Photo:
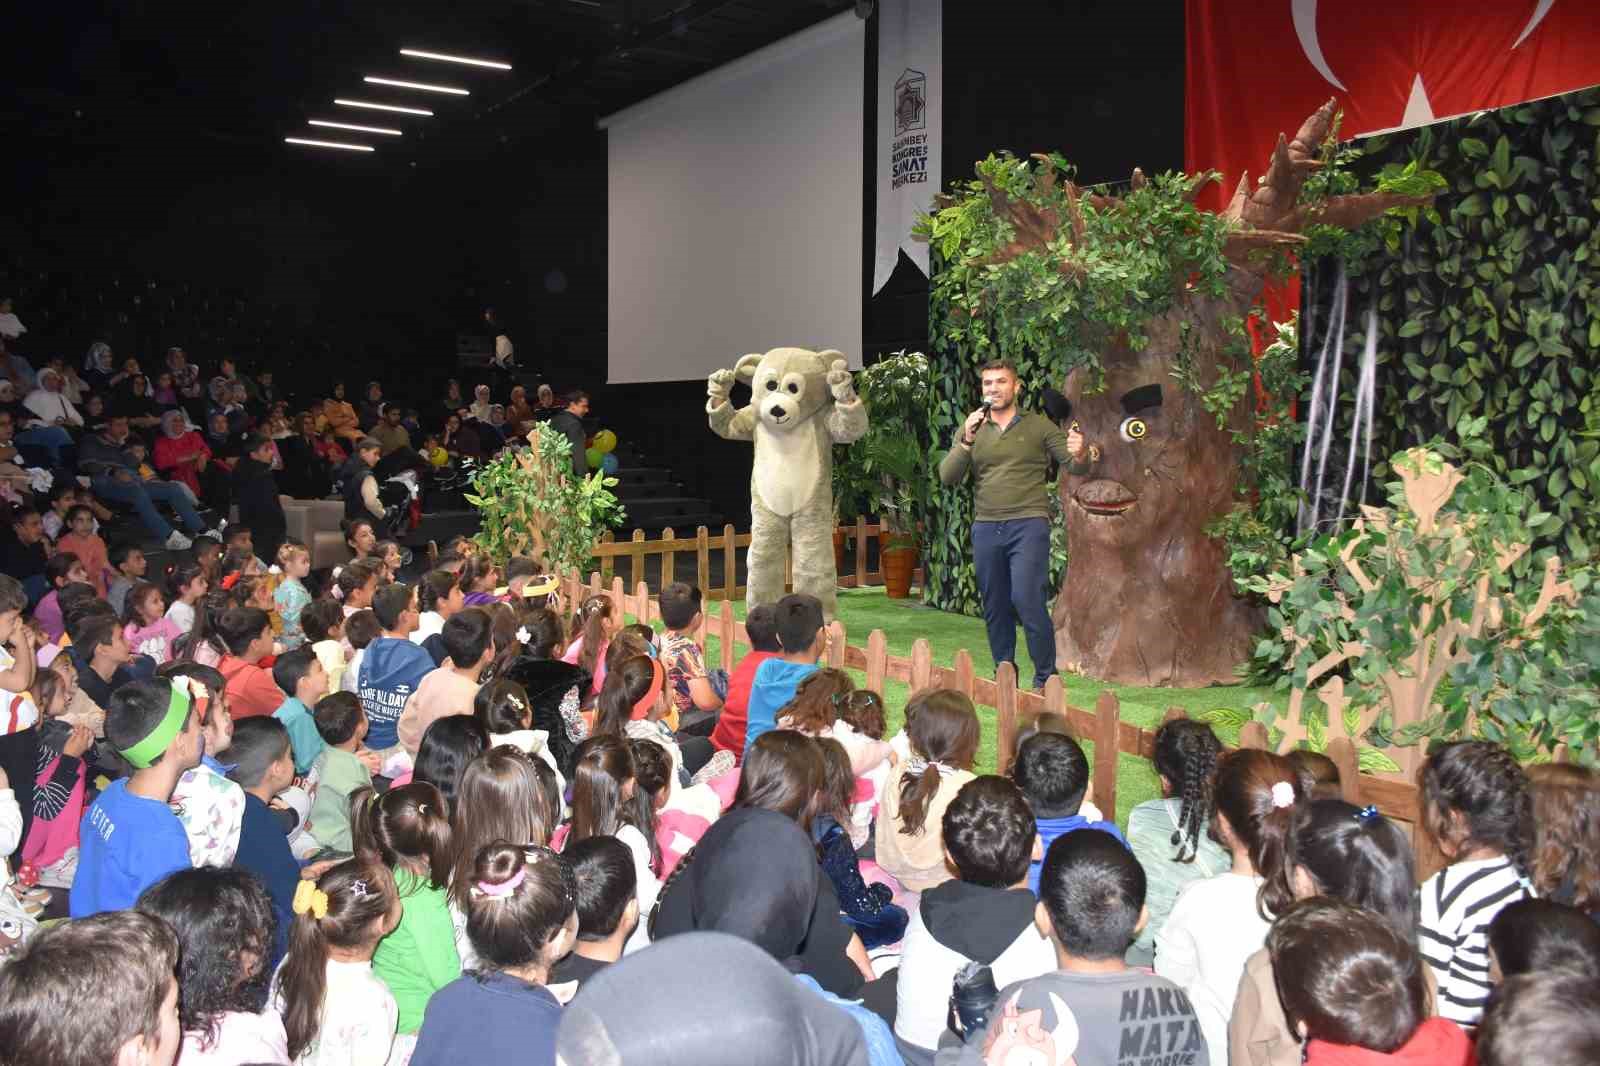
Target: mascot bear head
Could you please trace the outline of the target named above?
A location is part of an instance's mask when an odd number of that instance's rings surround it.
[[[790,432],[830,406],[834,400],[827,381],[827,374],[834,361],[844,359],[842,353],[832,350],[818,352],[797,348],[775,348],[763,354],[752,354],[742,357],[735,366],[735,375],[738,381],[749,385],[752,391],[752,405],[760,422],[769,430],[782,433]]]

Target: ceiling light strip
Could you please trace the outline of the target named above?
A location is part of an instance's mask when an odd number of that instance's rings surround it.
[[[400,54],[408,57],[456,63],[486,68],[509,71],[513,68],[510,64],[501,62],[446,54],[414,49],[402,48]]]
[[[337,98],[333,101],[336,105],[429,117],[433,116],[434,112],[424,109],[342,98]]]
[[[314,126],[363,132],[377,134],[396,136],[402,136],[402,130],[337,122],[328,120],[310,119],[307,124]]]
[[[367,83],[392,87],[460,96],[470,95],[468,90],[455,87],[445,86],[427,83],[420,83],[375,76],[364,76],[363,81]]]
[[[292,137],[285,137],[285,143],[308,146],[370,152],[376,151],[373,147],[366,145]]]

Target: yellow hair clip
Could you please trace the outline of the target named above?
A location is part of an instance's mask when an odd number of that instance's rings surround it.
[[[327,894],[316,887],[315,881],[301,879],[298,883],[292,902],[292,909],[295,914],[302,915],[309,912],[316,919],[320,920],[326,916],[329,902]]]

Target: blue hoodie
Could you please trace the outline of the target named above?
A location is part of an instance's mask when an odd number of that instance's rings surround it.
[[[760,664],[754,677],[748,703],[748,713],[744,752],[748,754],[749,749],[762,734],[775,728],[778,711],[794,697],[798,684],[821,667],[816,663],[792,663],[782,659],[770,659]]]
[[[365,746],[380,752],[398,745],[397,724],[406,703],[425,675],[435,669],[432,658],[424,648],[405,639],[379,637],[370,643],[363,654],[357,681],[357,693],[368,719],[369,730]]]

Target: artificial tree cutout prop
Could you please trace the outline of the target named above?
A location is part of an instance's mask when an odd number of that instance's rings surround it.
[[[1359,747],[1385,713],[1390,734],[1415,732],[1438,713],[1438,689],[1452,667],[1469,660],[1469,642],[1496,635],[1513,644],[1539,637],[1542,622],[1556,603],[1577,604],[1578,590],[1561,576],[1561,560],[1552,553],[1545,561],[1537,597],[1517,615],[1515,634],[1502,631],[1509,617],[1510,595],[1491,590],[1491,582],[1507,573],[1528,549],[1528,543],[1493,543],[1493,559],[1480,568],[1467,539],[1473,514],[1440,514],[1463,479],[1458,469],[1419,448],[1398,455],[1391,465],[1403,488],[1405,514],[1368,505],[1337,553],[1338,568],[1354,587],[1339,579],[1325,584],[1334,607],[1320,617],[1335,619],[1355,635],[1374,635],[1374,618],[1357,610],[1368,597],[1391,617],[1407,610],[1392,603],[1384,582],[1398,573],[1415,609],[1408,652],[1395,658],[1383,657],[1381,669],[1362,670],[1363,661],[1374,649],[1370,640],[1346,640],[1308,666],[1292,689],[1286,713],[1275,720],[1271,704],[1257,704],[1256,713],[1281,732],[1276,748],[1284,753],[1321,736],[1343,736]],[[1467,609],[1435,570],[1408,564],[1406,543],[1427,551],[1449,550],[1454,562],[1467,570],[1478,569]],[[1305,699],[1319,679],[1348,664],[1354,670],[1363,698],[1348,696],[1344,677],[1336,675],[1313,690],[1325,710],[1325,728],[1307,717]],[[1297,554],[1288,574],[1266,577],[1261,586],[1270,602],[1281,605],[1308,573]],[[1426,755],[1423,745],[1409,744],[1388,749],[1402,775],[1410,781]],[[1281,635],[1300,657],[1325,632],[1299,631],[1288,623]],[[1361,560],[1362,555],[1385,566],[1387,573],[1377,578]],[[1463,735],[1477,732],[1469,715]]]
[[[1061,391],[1068,405],[1051,413],[1083,434],[1091,465],[1087,473],[1059,477],[1069,564],[1053,609],[1059,662],[1067,668],[1101,680],[1127,684],[1193,686],[1233,682],[1261,625],[1261,611],[1236,595],[1223,547],[1206,529],[1236,504],[1246,441],[1254,426],[1246,388],[1251,360],[1243,320],[1268,279],[1293,269],[1287,253],[1306,243],[1311,227],[1354,228],[1394,208],[1426,203],[1429,198],[1381,192],[1301,200],[1306,181],[1320,168],[1337,116],[1332,99],[1307,119],[1291,141],[1281,135],[1264,177],[1254,185],[1245,174],[1225,212],[1219,241],[1206,245],[1209,224],[1191,202],[1215,174],[1187,178],[1177,198],[1149,194],[1166,187],[1135,171],[1126,197],[1093,195],[1057,178],[1055,161],[1043,155],[1026,195],[1013,195],[982,174],[993,216],[1009,224],[1010,240],[976,261],[992,275],[1027,255],[1053,260],[1060,284],[1077,286],[1087,294],[1070,311],[1082,317],[1096,349],[1067,372]],[[1168,247],[1172,268],[1145,299],[1160,310],[1134,324],[1095,319],[1129,312],[1096,305],[1090,291],[1118,254],[1139,254],[1142,245]],[[978,318],[1007,310],[985,305],[981,296],[967,312]],[[1231,378],[1240,385],[1219,404],[1215,388]],[[1201,258],[1183,261],[1182,246]],[[1219,283],[1196,283],[1197,274]]]

